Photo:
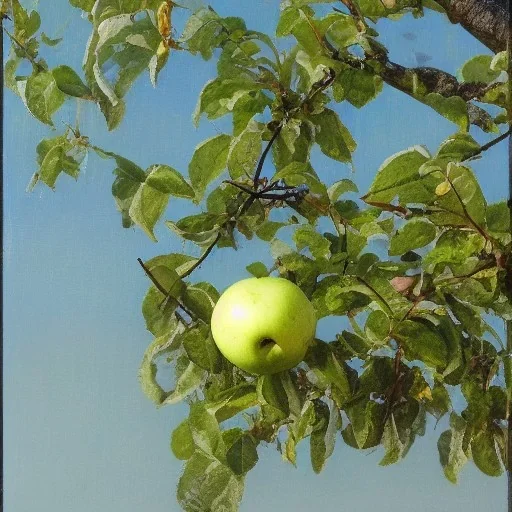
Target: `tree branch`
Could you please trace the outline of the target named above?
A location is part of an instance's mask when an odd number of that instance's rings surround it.
[[[257,165],[256,171],[254,177],[253,184],[254,190],[257,190],[260,176],[263,168],[264,163],[268,153],[270,150],[274,142],[278,136],[282,128],[282,124],[279,124],[275,130],[272,136],[267,145],[263,151]]]
[[[509,0],[436,0],[437,3],[444,8],[450,21],[455,24],[459,24],[466,30],[486,46],[496,53],[506,50],[508,37],[510,16],[509,13]]]
[[[216,236],[215,238],[210,244],[205,251],[193,266],[192,266],[180,277],[184,278],[190,275],[195,269],[199,267],[208,256],[211,252],[219,240],[221,236],[221,235],[220,231]]]

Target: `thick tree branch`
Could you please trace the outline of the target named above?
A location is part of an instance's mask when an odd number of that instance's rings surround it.
[[[495,52],[503,51],[507,48],[508,30],[510,17],[509,12],[509,0],[436,0],[446,11],[449,19],[454,24],[458,23],[486,46]]]

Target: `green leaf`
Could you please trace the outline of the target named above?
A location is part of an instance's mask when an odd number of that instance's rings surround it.
[[[41,41],[48,46],[53,47],[59,44],[63,39],[64,38],[57,38],[53,39],[49,37],[43,32],[41,34]]]
[[[14,34],[17,40],[21,42],[22,44],[38,31],[41,21],[39,13],[35,10],[30,12],[30,14],[23,8],[19,0],[12,0],[12,10],[14,25]]]
[[[453,229],[443,233],[439,238],[434,248],[424,257],[424,265],[451,264],[463,264],[470,258],[478,255],[485,245],[485,241],[480,234],[459,230]]]
[[[330,408],[323,402],[316,402],[314,410],[315,412],[315,419],[310,438],[310,454],[312,466],[315,473],[320,473],[324,467],[327,459],[331,456],[334,450],[336,433],[341,426],[341,417],[338,408],[334,402],[330,400]]]
[[[256,277],[266,277],[270,274],[269,273],[265,265],[261,262],[255,262],[245,267],[250,274],[251,274]]]
[[[459,126],[461,130],[467,132],[469,128],[469,123],[468,108],[466,102],[461,97],[457,96],[445,97],[438,93],[429,93],[422,98],[423,102],[435,110],[445,118]]]
[[[429,323],[416,320],[405,320],[396,327],[393,332],[393,336],[405,348],[405,356],[410,360],[419,359],[431,368],[445,368],[447,365],[448,352],[445,340],[438,332],[432,324],[432,327]]]
[[[53,189],[58,177],[63,171],[76,179],[80,171],[80,165],[85,155],[86,151],[84,148],[76,147],[64,136],[60,136],[53,139],[43,139],[37,147],[38,161],[40,168],[37,174],[38,179]]]
[[[352,16],[336,12],[328,15],[321,20],[322,29],[326,35],[334,44],[336,48],[342,48],[350,46],[357,43],[359,39],[359,31],[357,27],[355,18]]]
[[[458,474],[462,468],[466,463],[468,459],[468,448],[464,441],[466,429],[466,424],[464,420],[453,412],[450,418],[450,423],[451,429],[442,433],[438,441],[438,449],[440,458],[440,462],[443,468],[446,478],[453,483],[457,483]]]
[[[333,85],[338,100],[342,98],[348,101],[357,108],[361,108],[377,97],[382,90],[383,82],[381,78],[367,71],[349,68],[343,71],[337,78]]]
[[[164,212],[168,204],[169,198],[169,194],[161,192],[144,182],[138,189],[134,195],[128,213],[130,218],[145,231],[149,238],[155,242],[157,241],[153,231],[156,224]]]
[[[316,115],[310,117],[316,128],[316,135],[315,140],[319,145],[322,152],[329,157],[341,162],[351,162],[351,154],[356,150],[356,145],[349,131],[341,122],[337,113],[329,109],[325,109],[324,111]]]
[[[187,460],[191,458],[195,450],[194,442],[188,419],[185,419],[178,425],[172,433],[170,446],[175,457],[181,460]]]
[[[169,328],[173,325],[174,318],[174,312],[176,308],[177,304],[172,298],[164,301],[165,297],[153,286],[151,286],[143,300],[142,307],[142,312],[146,323],[146,327],[150,332],[156,336],[160,336],[168,332]]]
[[[258,396],[255,385],[251,383],[245,382],[225,390],[216,396],[213,401],[207,403],[207,407],[209,411],[214,413],[216,418],[219,423],[224,421],[236,415],[245,410],[258,405]]]
[[[425,187],[420,177],[418,172],[422,164],[429,160],[430,156],[426,150],[420,146],[416,146],[395,154],[387,159],[380,167],[368,193],[362,198],[368,202],[389,202],[398,195],[401,204],[405,204],[409,202],[422,202],[429,201],[432,196],[432,191]]]
[[[348,179],[343,179],[336,182],[328,188],[327,192],[330,200],[333,204],[337,201],[340,196],[348,192],[358,192],[358,189],[354,182]]]
[[[384,427],[382,442],[385,450],[385,455],[379,463],[379,465],[384,466],[396,463],[400,460],[405,449],[404,445],[400,439],[395,421],[394,415],[392,413]]]
[[[508,67],[508,51],[501,51],[492,57],[490,68],[495,71],[501,72],[502,71],[507,71]]]
[[[270,375],[263,375],[258,378],[257,387],[258,398],[260,403],[269,405],[277,416],[283,419],[287,417],[290,413],[288,400],[286,392],[284,388],[280,374],[272,374]]]
[[[286,223],[272,221],[266,220],[258,227],[256,231],[256,235],[261,239],[265,241],[269,241],[273,239],[280,228],[287,225]]]
[[[182,298],[185,305],[188,308],[202,320],[209,323],[213,309],[219,297],[219,292],[209,283],[201,282],[193,285],[189,285],[183,293]]]
[[[473,57],[464,64],[460,70],[460,74],[464,82],[478,82],[489,83],[495,80],[500,74],[501,70],[492,69],[491,65],[493,61],[493,56],[489,55],[480,55]]]
[[[314,228],[308,224],[302,225],[294,232],[292,237],[297,246],[297,250],[300,251],[307,246],[310,249],[311,253],[315,259],[326,258],[330,257],[330,243],[328,239],[323,236]]]
[[[471,157],[480,150],[480,146],[469,133],[460,133],[460,132],[452,135],[442,142],[437,152],[436,159],[447,159],[454,162],[461,162]]]
[[[333,276],[328,276],[320,281],[316,287],[312,297],[313,304],[320,318],[331,315],[339,316],[346,315],[349,311],[358,309],[368,305],[371,301],[366,292],[366,289],[358,284],[353,278]]]
[[[476,466],[484,473],[489,476],[498,477],[504,472],[498,454],[494,436],[491,430],[482,430],[472,439],[471,446],[471,453]]]
[[[250,434],[245,434],[234,443],[228,450],[226,454],[227,463],[232,470],[236,475],[244,475],[254,467],[258,461],[257,446],[257,442]]]
[[[205,7],[198,10],[189,17],[187,21],[181,37],[178,41],[186,43],[189,50],[193,53],[199,52],[205,60],[211,58],[213,50],[220,41],[219,35],[219,31],[222,27],[220,18],[214,10]]]
[[[374,310],[369,314],[365,324],[365,328],[364,329],[366,337],[373,343],[382,344],[386,342],[389,336],[391,325],[388,317],[382,310]]]
[[[70,66],[62,65],[53,69],[52,72],[55,82],[59,90],[70,96],[81,98],[92,98],[92,91],[86,86],[74,70]]]
[[[202,114],[205,113],[208,119],[216,119],[232,111],[236,105],[237,101],[252,91],[260,90],[262,86],[253,80],[241,77],[234,78],[217,78],[207,83],[201,92],[199,98],[193,117],[195,125],[197,125]]]
[[[510,228],[510,216],[508,207],[505,201],[501,201],[501,202],[493,204],[487,206],[486,217],[487,225],[490,231],[498,233],[505,233],[509,232]]]
[[[189,166],[189,176],[196,195],[196,202],[199,203],[202,199],[209,183],[218,177],[222,172],[226,166],[230,142],[232,138],[228,135],[222,134],[208,139],[196,147],[195,151]]]
[[[443,416],[450,411],[451,405],[451,400],[448,392],[445,386],[441,383],[436,381],[432,390],[432,400],[425,403],[426,410],[431,414],[438,420]]]
[[[235,475],[230,468],[218,461],[213,460],[198,449],[187,462],[185,469],[178,483],[177,494],[178,503],[183,510],[192,512],[220,510],[224,512],[238,512],[244,489],[243,477]]]
[[[157,356],[166,351],[174,344],[184,330],[183,325],[174,321],[170,326],[170,330],[165,334],[156,338],[149,346],[146,350],[139,370],[139,380],[143,391],[147,397],[157,405],[161,405],[168,395],[157,382],[156,378],[157,370],[157,366],[154,360]]]
[[[64,102],[64,94],[58,89],[57,84],[51,72],[40,72],[29,77],[26,84],[25,94],[26,104],[31,113],[39,120],[44,123],[53,126],[52,116],[60,107]]]
[[[178,197],[190,199],[194,199],[194,192],[192,188],[178,171],[168,165],[156,164],[158,165],[153,165],[147,169],[147,173],[146,184],[163,193],[172,195]]]
[[[306,184],[311,192],[325,196],[327,192],[324,184],[319,180],[318,176],[309,163],[296,162],[292,162],[274,175],[271,181],[277,181],[281,179],[285,180],[286,184],[296,186]]]
[[[176,223],[170,221],[166,221],[167,227],[183,238],[194,242],[199,245],[208,245],[214,240],[218,233],[222,222],[226,218],[219,215],[207,213],[200,213],[200,214],[184,217]]]
[[[446,173],[451,182],[450,188],[447,193],[438,198],[435,204],[441,208],[440,213],[430,215],[430,219],[436,224],[441,225],[459,224],[464,223],[468,226],[474,228],[472,221],[481,226],[485,224],[486,206],[486,201],[479,183],[471,169],[462,165],[449,162]],[[449,212],[453,213],[451,216]]]
[[[405,224],[403,228],[398,230],[391,239],[390,242],[389,255],[400,255],[417,248],[423,247],[433,241],[437,235],[437,228],[431,223],[424,219],[412,219]]]
[[[249,123],[245,130],[240,133],[237,137],[233,138],[231,142],[227,159],[227,166],[232,179],[237,179],[243,176],[252,176],[255,171],[256,165],[260,155],[262,146],[262,127],[257,123]]]
[[[165,399],[162,403],[162,405],[174,404],[179,402],[199,388],[204,378],[205,371],[190,361],[181,373],[177,379],[173,390],[166,393]]]
[[[95,0],[69,0],[69,3],[73,6],[87,12],[91,12],[93,7],[95,3]]]
[[[233,106],[232,116],[233,120],[233,132],[235,136],[240,134],[246,127],[249,122],[255,115],[263,112],[267,106],[271,105],[271,100],[264,94],[260,90],[240,97]]]
[[[200,367],[213,373],[217,373],[221,370],[222,362],[222,357],[212,337],[208,326],[204,324],[200,324],[189,329],[182,335],[182,344],[190,360]]]
[[[305,360],[310,370],[308,377],[313,383],[317,387],[324,390],[330,387],[332,397],[335,401],[337,406],[341,407],[351,394],[351,390],[346,367],[344,363],[338,360],[330,344],[317,340],[314,346],[307,352]]]
[[[203,402],[197,402],[190,405],[189,424],[194,444],[205,453],[210,456],[214,457],[223,462],[225,455],[225,448],[219,425],[213,413],[210,413]]]

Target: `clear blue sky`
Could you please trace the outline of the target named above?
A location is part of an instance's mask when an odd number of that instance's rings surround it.
[[[59,180],[56,193],[39,186],[30,195],[25,189],[35,168],[35,145],[51,132],[30,117],[19,99],[7,90],[5,123],[4,346],[4,486],[6,512],[179,512],[174,493],[182,466],[169,451],[169,434],[187,412],[183,405],[156,410],[139,389],[136,371],[151,336],[145,329],[139,306],[148,284],[135,259],[192,249],[161,227],[157,230],[159,244],[153,244],[140,230],[123,230],[110,193],[112,164],[92,156],[78,182],[66,178]],[[299,449],[298,470],[283,462],[273,447],[260,448],[260,461],[248,477],[241,512],[272,511],[308,511],[320,506],[324,512],[377,510],[401,512],[505,510],[506,478],[490,479],[468,464],[457,487],[445,481],[438,460],[436,441],[444,425],[439,425],[437,431],[417,441],[404,462],[387,468],[377,466],[382,453],[362,454],[339,442],[323,473],[317,477],[310,468],[307,441]],[[90,107],[82,110],[82,130],[96,145],[118,152],[142,166],[165,162],[185,172],[195,144],[226,127],[225,122],[203,123],[196,131],[190,118],[202,85],[215,74],[214,63],[175,53],[162,75],[155,91],[146,75],[129,94],[127,116],[119,130],[107,134],[102,117]],[[346,167],[314,154],[316,170],[329,181],[351,176],[364,191],[381,162],[393,153],[414,144],[425,144],[432,150],[457,128],[427,108],[387,87],[379,99],[360,111],[343,103],[342,116],[358,143],[354,174]],[[377,26],[390,50],[391,58],[405,65],[415,65],[415,51],[432,56],[427,64],[454,72],[469,56],[489,51],[438,15],[432,14],[418,21],[409,16],[397,23],[385,21]],[[65,62],[79,69],[90,25],[63,0],[41,3],[44,30],[52,37],[64,35],[66,41],[49,60],[51,66]],[[246,240],[238,252],[217,249],[193,278],[212,281],[220,290],[246,275],[245,266],[254,260],[271,261],[265,244]],[[273,30],[278,1],[224,0],[213,5],[222,14],[244,16],[250,27],[265,31]],[[506,143],[492,149],[483,162],[475,165],[489,202],[503,199],[506,193]],[[317,335],[329,341],[343,323],[343,318],[321,321]],[[166,218],[178,218],[184,214],[184,203],[172,200]],[[66,110],[63,119],[73,124],[75,107]],[[414,41],[402,36],[409,32],[418,36]]]

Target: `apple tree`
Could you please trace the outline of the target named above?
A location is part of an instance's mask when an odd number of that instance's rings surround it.
[[[236,511],[243,495],[245,475],[257,464],[259,446],[272,443],[286,461],[296,465],[296,445],[309,442],[313,470],[319,474],[339,442],[361,451],[383,446],[382,465],[395,464],[407,455],[416,438],[425,434],[427,418],[449,416],[449,426],[437,440],[440,465],[447,479],[455,483],[462,467],[470,461],[489,477],[512,472],[510,408],[512,396],[512,262],[511,213],[506,201],[488,204],[471,165],[510,135],[509,61],[507,50],[509,31],[508,0],[282,0],[278,22],[265,33],[252,30],[241,17],[233,17],[221,7],[168,0],[69,0],[90,21],[90,37],[84,52],[83,69],[48,65],[45,57],[59,42],[43,33],[39,12],[26,9],[19,0],[1,1],[3,31],[11,45],[4,69],[4,85],[18,95],[34,118],[52,128],[62,104],[77,99],[98,105],[110,130],[116,130],[130,106],[125,98],[134,81],[150,79],[156,87],[160,73],[172,73],[172,53],[187,52],[192,66],[214,58],[218,75],[203,86],[193,117],[195,124],[229,115],[233,128],[196,146],[185,174],[164,162],[146,168],[100,146],[77,126],[52,131],[36,148],[37,170],[30,185],[56,188],[63,173],[77,179],[87,153],[111,161],[114,174],[112,193],[124,227],[140,227],[153,242],[155,224],[165,222],[171,235],[197,244],[200,256],[174,252],[139,262],[151,283],[142,303],[143,318],[154,339],[143,356],[139,376],[143,392],[159,407],[185,401],[191,412],[172,433],[171,449],[185,466],[177,487],[177,501],[186,511]],[[222,357],[211,336],[210,318],[219,293],[211,283],[194,281],[194,271],[215,251],[235,249],[241,238],[267,241],[275,265],[269,268],[257,260],[246,267],[253,276],[280,276],[295,282],[312,302],[318,318],[346,316],[351,329],[336,331],[329,340],[315,339],[303,362],[289,371],[257,376],[242,371]],[[316,145],[326,157],[349,166],[357,143],[343,122],[342,107],[347,102],[360,110],[378,97],[385,84],[415,99],[453,123],[453,133],[438,147],[413,146],[390,156],[380,165],[368,190],[359,191],[355,182],[347,178],[328,184],[309,156]],[[377,21],[386,17],[398,26],[404,13],[422,17],[426,9],[460,25],[493,53],[475,56],[453,73],[429,67],[407,67],[392,61],[379,37]],[[170,197],[184,198],[194,205],[196,213],[174,222],[164,220]],[[164,389],[157,377],[158,371],[173,372],[173,389]],[[461,414],[454,411],[451,401],[456,390],[463,394],[466,404]],[[489,325],[492,316],[505,321],[505,340]],[[376,236],[386,240],[386,251],[372,252],[369,245]],[[281,228],[293,231],[291,245],[278,238]],[[226,427],[237,414],[246,427]],[[483,146],[474,139],[477,131],[489,135]],[[287,212],[288,221],[276,221],[276,210]]]

